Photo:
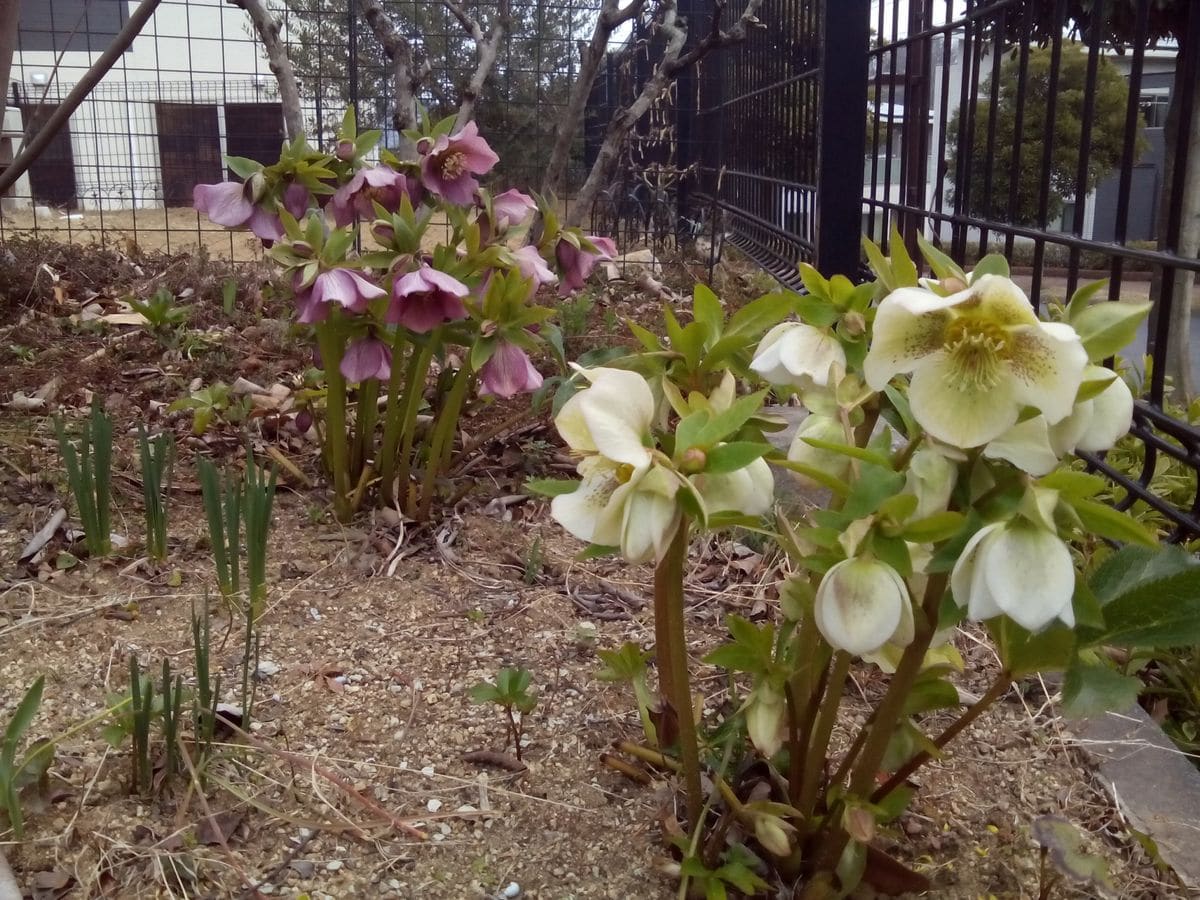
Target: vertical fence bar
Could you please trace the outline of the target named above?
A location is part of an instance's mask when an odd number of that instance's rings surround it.
[[[827,274],[856,272],[860,257],[859,241],[862,225],[861,203],[856,200],[861,194],[864,152],[866,147],[866,120],[870,0],[826,0],[822,28],[818,175],[816,206],[816,266]]]

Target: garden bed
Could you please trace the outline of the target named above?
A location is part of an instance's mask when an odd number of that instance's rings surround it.
[[[278,896],[487,898],[515,883],[525,898],[673,897],[659,825],[668,791],[633,783],[597,762],[611,742],[639,732],[631,696],[598,680],[596,650],[652,641],[649,569],[574,560],[579,547],[550,522],[543,501],[514,499],[526,477],[570,469],[551,430],[531,420],[487,443],[470,492],[428,528],[406,530],[386,514],[364,515],[347,528],[331,522],[326,494],[294,477],[281,488],[269,550],[269,605],[263,622],[253,741],[223,755],[218,774],[229,784],[200,798],[184,789],[150,801],[130,796],[128,744],[113,751],[90,729],[60,743],[45,806],[29,810],[26,840],[7,852],[20,881],[39,896],[243,896],[249,885]],[[0,591],[0,721],[39,674],[47,675],[45,699],[31,736],[56,735],[103,709],[107,693],[124,691],[130,652],[147,665],[169,657],[177,671],[191,671],[189,619],[212,586],[212,566],[189,442],[220,458],[241,453],[236,421],[190,439],[188,416],[175,414],[182,459],[173,484],[170,558],[162,569],[131,565],[133,558],[57,567],[59,544],[33,566],[17,562],[22,546],[67,499],[48,413],[85,407],[89,390],[104,396],[119,425],[115,530],[140,534],[136,452],[129,431],[135,421],[164,422],[163,406],[200,384],[246,378],[266,387],[291,380],[308,365],[307,348],[291,337],[261,271],[196,270],[171,288],[197,297],[188,330],[211,336],[198,353],[165,348],[142,328],[79,318],[89,303],[116,313],[125,290],[145,291],[161,276],[142,260],[108,260],[120,283],[83,273],[83,255],[56,265],[49,292],[8,290],[0,348],[6,404],[19,392],[28,399],[58,378],[43,400],[0,412],[4,488],[0,511],[5,580]],[[1122,898],[1186,896],[1129,835],[1039,683],[1029,682],[969,730],[946,758],[923,771],[917,803],[885,834],[884,847],[931,879],[940,897],[1037,896],[1039,858],[1028,828],[1039,814],[1061,814],[1088,832],[1089,849],[1107,858]],[[728,613],[758,618],[774,600],[778,564],[746,545],[724,537],[708,543],[689,572],[688,592],[694,683],[714,711],[728,701],[726,682],[697,661],[723,638]],[[470,702],[469,688],[506,665],[529,669],[540,702],[529,718],[521,766],[510,756],[500,713]],[[583,312],[573,352],[606,342],[613,317],[657,319],[659,299],[620,282],[601,292]],[[319,484],[317,447],[277,426],[269,413],[251,416],[256,444],[283,452],[305,478]],[[212,602],[213,660],[233,686],[240,653],[235,624],[217,601]],[[996,671],[990,646],[975,630],[955,638],[972,674],[960,691],[979,695]],[[856,667],[847,693],[860,719],[884,685],[877,669]],[[757,292],[754,274],[731,267],[717,286],[728,301]],[[519,399],[464,425],[474,434],[519,412]],[[221,316],[221,284],[238,276],[237,308]]]

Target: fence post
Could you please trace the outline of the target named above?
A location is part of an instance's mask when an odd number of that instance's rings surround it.
[[[862,197],[866,134],[870,0],[822,0],[821,69],[818,131],[818,176],[816,198],[816,266],[827,275],[842,273],[853,278],[860,266],[860,237],[862,230]]]

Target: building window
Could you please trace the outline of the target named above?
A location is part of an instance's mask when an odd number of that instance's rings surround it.
[[[1139,105],[1147,128],[1161,128],[1165,126],[1169,101],[1169,93],[1164,92],[1142,92],[1139,98]]]

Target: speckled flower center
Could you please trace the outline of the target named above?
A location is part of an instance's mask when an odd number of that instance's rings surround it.
[[[455,151],[444,154],[440,161],[440,166],[442,177],[449,180],[457,179],[467,172],[467,163],[465,154],[459,151]]]
[[[1003,365],[1007,358],[1010,345],[1009,336],[1001,326],[987,320],[971,316],[956,318],[946,329],[943,339],[943,349],[951,359],[951,373],[946,378],[948,386],[963,391],[979,391],[991,389],[1000,381]]]

